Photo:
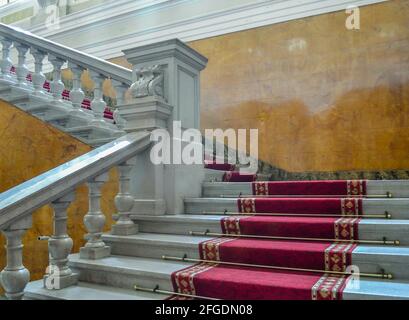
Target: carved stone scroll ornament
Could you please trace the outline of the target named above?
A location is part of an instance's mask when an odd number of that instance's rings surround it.
[[[163,71],[159,65],[155,65],[153,66],[140,68],[135,70],[136,77],[136,81],[131,85],[131,90],[133,97],[138,98],[150,96],[160,97],[160,98],[164,99],[164,78]]]

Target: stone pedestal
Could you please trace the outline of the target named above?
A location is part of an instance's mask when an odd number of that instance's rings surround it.
[[[182,124],[182,128],[200,128],[200,71],[205,69],[208,59],[178,39],[173,39],[123,51],[127,59],[133,66],[133,70],[135,79],[139,70],[156,65],[158,65],[163,72],[164,77],[163,82],[163,97],[170,105],[174,107],[171,120],[179,120]]]
[[[130,192],[134,199],[134,204],[132,209],[132,213],[137,214],[162,215],[166,213],[166,205],[164,197],[164,168],[163,164],[154,164],[150,158],[150,147],[148,150],[135,156],[135,164],[131,170]],[[147,97],[135,99],[132,103],[119,106],[118,108],[120,116],[126,121],[124,128],[125,132],[151,131],[158,129],[166,129],[168,126],[168,120],[172,113],[172,107],[159,97],[147,96]]]
[[[182,131],[186,129],[200,129],[200,73],[205,67],[207,63],[207,58],[177,39],[173,39],[123,51],[127,59],[133,66],[133,83],[131,89],[134,100],[132,104],[117,107],[121,115],[127,122],[124,129],[127,132],[145,130],[149,131],[160,128],[165,129],[168,133],[170,145],[169,154],[173,155],[173,143],[179,143],[182,147],[188,143],[174,133],[174,122],[179,120]],[[189,165],[173,162],[160,165],[151,163],[150,150],[138,156],[135,171],[132,175],[131,191],[135,198],[135,202],[132,212],[140,214],[145,213],[155,215],[184,213],[184,197],[201,197],[201,185],[204,179],[203,164]]]

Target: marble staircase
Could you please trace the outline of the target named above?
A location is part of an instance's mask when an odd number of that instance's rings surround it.
[[[133,70],[126,69],[0,23],[0,39],[2,46],[0,82],[0,98],[15,105],[24,111],[97,148],[88,153],[10,189],[0,195],[0,229],[6,236],[7,264],[0,276],[8,299],[81,300],[95,299],[112,300],[167,299],[173,292],[171,274],[195,263],[165,259],[163,256],[198,258],[198,243],[214,237],[205,232],[222,233],[220,221],[225,211],[237,212],[237,198],[252,193],[250,182],[222,182],[225,172],[205,168],[201,165],[154,165],[148,156],[152,146],[150,134],[153,129],[170,129],[171,121],[181,121],[182,128],[199,128],[200,111],[199,98],[200,71],[206,66],[207,59],[177,39],[125,51],[126,58],[133,66]],[[392,198],[363,198],[364,215],[359,224],[360,238],[367,240],[398,240],[400,245],[372,244],[359,244],[352,253],[352,261],[362,272],[378,274],[390,273],[394,279],[361,278],[359,288],[348,283],[343,294],[343,299],[409,299],[409,180],[393,181],[368,181],[368,195],[376,195],[391,192]],[[22,260],[22,237],[32,226],[32,212],[46,204],[53,208],[54,235],[40,237],[49,243],[50,265],[62,272],[56,275],[50,270],[45,272],[44,279],[29,282],[30,275]],[[74,189],[85,183],[89,188],[89,210],[83,220],[87,230],[86,241],[79,253],[72,253],[72,240],[67,233],[67,208],[74,200]],[[118,169],[119,191],[114,200],[117,209],[116,222],[109,233],[102,234],[105,220],[100,207],[101,200],[101,188],[107,180],[107,171],[114,167]],[[117,93],[113,120],[104,116],[106,105],[102,98],[102,86],[105,81],[111,82]],[[80,77],[86,69],[90,71],[95,87],[90,110],[83,108],[84,93],[81,88]],[[66,62],[74,77],[73,86],[70,90],[69,100],[63,99],[64,85],[61,80],[61,72]],[[53,78],[49,92],[44,89],[43,61],[46,55],[53,68]],[[134,290],[135,285],[150,289],[158,286],[170,294],[163,294]],[[56,276],[61,282],[59,288],[46,288],[45,283]],[[34,70],[29,70],[26,65],[29,51],[34,61]],[[10,51],[13,45],[17,52],[18,60],[12,63]],[[386,213],[391,216],[375,219],[365,215]],[[257,175],[258,180],[266,180],[269,176]],[[191,231],[205,233],[201,236],[192,235]],[[10,72],[15,65],[15,73]],[[126,99],[127,91],[131,99]]]
[[[216,211],[222,213],[224,209],[233,211],[235,198],[227,199],[219,197],[222,193],[233,197],[250,191],[251,183],[231,183],[211,182],[206,178],[203,184],[203,197],[194,199],[185,198],[185,214],[152,216],[142,215],[131,215],[131,219],[138,225],[139,233],[127,236],[108,233],[101,236],[105,243],[111,247],[111,256],[98,260],[83,260],[77,254],[69,255],[69,266],[77,272],[82,286],[98,285],[100,290],[106,289],[106,293],[101,298],[109,298],[108,292],[114,288],[131,292],[135,284],[152,289],[158,285],[163,290],[173,291],[171,280],[172,273],[193,263],[163,260],[163,256],[182,257],[186,255],[190,258],[199,259],[198,244],[212,237],[190,235],[189,231],[222,233],[220,222],[220,215],[203,215],[202,211]],[[374,273],[384,270],[393,275],[393,280],[364,278],[360,279],[360,288],[346,286],[343,299],[409,299],[409,232],[409,195],[408,181],[368,181],[368,193],[384,190],[399,192],[400,198],[376,199],[365,199],[365,206],[370,210],[373,206],[372,202],[382,202],[374,208],[381,208],[393,213],[391,219],[363,219],[360,223],[360,238],[378,240],[383,238],[399,240],[400,246],[371,245],[359,244],[352,254],[352,263],[358,266],[361,272]],[[48,291],[42,288],[40,280],[28,284],[26,291],[27,297],[47,299],[70,299],[73,288],[68,288],[57,291]],[[136,291],[136,297],[144,293]],[[84,298],[89,297],[84,289]],[[158,294],[155,298],[165,298]],[[151,294],[145,298],[153,298]]]

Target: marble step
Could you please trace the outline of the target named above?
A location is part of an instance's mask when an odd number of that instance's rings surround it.
[[[191,265],[191,263],[177,262],[146,258],[119,256],[112,256],[97,260],[91,260],[79,259],[78,254],[70,255],[70,265],[77,273],[79,271],[80,281],[90,283],[111,286],[131,290],[135,284],[145,287],[154,287],[158,284],[161,289],[172,291],[171,278],[171,274],[176,271]],[[350,280],[347,285],[343,293],[343,298],[347,300],[352,299],[409,299],[409,282],[402,280],[387,280],[365,279],[362,278],[358,286]]]
[[[210,182],[203,182],[203,197],[220,197],[221,195],[228,196],[239,196],[240,193],[246,195],[252,195],[252,184],[249,182],[216,182],[218,181]],[[390,192],[394,198],[409,198],[409,180],[367,180],[367,191],[368,195],[379,195],[386,194],[386,192]]]
[[[139,215],[130,215],[134,222],[138,225],[140,232],[147,233],[154,233],[171,234],[186,235],[191,231],[198,231],[203,232],[207,230],[216,233],[222,233],[220,222],[222,216],[204,215],[185,214],[183,215],[147,216]],[[409,246],[409,220],[362,219],[359,224],[359,234],[361,239],[370,240],[380,240],[384,237],[391,240],[399,240],[402,246]]]
[[[107,127],[96,125],[91,123],[86,125],[67,128],[61,128],[66,132],[74,136],[80,140],[84,142],[94,146],[98,146],[111,141],[118,137],[122,134],[121,131],[112,129]]]
[[[66,113],[62,114],[46,115],[44,118],[45,121],[59,127],[64,129],[81,126],[84,126],[94,119],[93,115],[88,113],[82,112],[77,112],[73,110],[73,112]]]
[[[362,199],[364,214],[383,214],[387,211],[392,215],[392,219],[409,219],[409,198],[399,198],[381,199]],[[238,210],[237,202],[238,198],[212,198],[187,198],[184,200],[185,208],[185,212],[192,214],[200,214],[203,212],[222,212],[226,210],[229,212],[237,212]]]
[[[162,300],[170,296],[159,294],[130,290],[84,282],[79,282],[77,285],[58,290],[48,290],[43,287],[43,280],[36,280],[38,281],[33,281],[28,284],[25,290],[25,294],[24,299],[27,300]]]
[[[187,235],[154,234],[146,233],[140,233],[140,234],[129,236],[120,236],[108,234],[103,235],[104,242],[111,247],[111,253],[115,255],[141,257],[159,259],[164,255],[181,257],[187,254],[188,258],[200,259],[198,247],[199,243],[215,237],[199,237]],[[395,279],[404,279],[409,280],[409,270],[407,267],[409,264],[409,247],[397,246],[365,245],[358,245],[354,250],[352,254],[352,264],[358,266],[361,272],[368,273],[380,273],[382,269],[393,275]]]
[[[153,288],[158,285],[164,290],[173,291],[171,280],[171,274],[176,271],[192,265],[192,263],[164,261],[160,259],[143,258],[139,257],[119,256],[112,255],[108,257],[96,260],[80,259],[78,254],[73,254],[69,256],[69,264],[73,271],[79,273],[79,280],[85,282],[116,287],[125,289],[132,290],[135,284],[137,284],[142,287]]]
[[[225,171],[209,169],[205,169],[205,182],[219,182],[223,181],[223,177],[226,172]],[[270,179],[268,178],[271,176],[264,174],[258,174],[257,176],[257,180],[261,181],[265,181]]]

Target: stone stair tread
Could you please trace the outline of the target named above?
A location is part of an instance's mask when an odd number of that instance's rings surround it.
[[[176,223],[180,222],[187,223],[214,223],[220,226],[220,219],[228,216],[218,215],[209,215],[191,214],[187,213],[180,215],[168,215],[158,216],[136,215],[131,215],[131,218],[136,221],[148,221],[153,222]],[[360,225],[366,225],[376,227],[384,226],[409,227],[409,219],[376,219],[369,218],[360,220]],[[247,216],[244,213],[243,216]]]
[[[196,248],[199,243],[211,239],[215,237],[201,237],[186,235],[165,234],[153,233],[138,233],[140,234],[124,236],[108,234],[104,234],[103,238],[110,241],[134,243],[141,244],[149,242],[153,243],[156,245],[161,245],[170,246],[174,245],[191,246],[193,245]]]
[[[192,247],[196,248],[199,243],[216,237],[204,237],[185,235],[164,234],[148,233],[138,233],[140,234],[129,236],[122,236],[107,234],[103,235],[104,239],[111,241],[132,243],[140,245],[149,243],[158,246],[169,246]],[[364,245],[360,244],[354,251],[354,254],[365,255],[381,256],[387,255],[387,258],[402,257],[409,258],[409,246],[395,246],[373,245]],[[288,240],[296,245],[304,242],[300,241],[296,241]],[[286,240],[280,240],[280,242],[286,242]]]
[[[359,287],[354,288],[352,282],[348,283],[346,287],[343,292],[343,297],[347,300],[358,299],[362,300],[371,299],[376,299],[380,300],[385,299],[409,299],[409,281],[396,280],[368,279],[361,278],[359,283]]]
[[[219,223],[221,216],[217,215],[209,215],[191,214],[185,213],[187,214],[171,215],[160,215],[156,216],[146,215],[141,215],[133,214],[132,213],[131,218],[135,220],[153,221],[162,222],[185,222],[190,221],[188,222],[216,221]]]
[[[134,214],[130,216],[134,220],[161,222],[215,222],[220,223],[220,218],[228,216],[220,215],[208,215],[194,214],[184,213],[186,214],[174,215],[158,215],[158,216],[140,215]],[[366,219],[362,219],[360,223],[368,225],[394,225],[409,226],[409,219],[376,219],[368,218]],[[247,216],[244,213],[243,216]]]
[[[79,254],[73,254],[69,256],[69,262],[72,267],[91,267],[98,270],[114,270],[117,272],[125,272],[135,274],[151,275],[153,274],[167,277],[173,272],[191,265],[193,263],[166,261],[157,259],[147,258],[112,255],[108,257],[96,260],[82,259],[79,258]]]
[[[85,282],[80,282],[76,285],[59,290],[48,290],[43,287],[43,280],[36,280],[38,281],[33,281],[28,284],[25,290],[26,299],[55,300],[96,300],[94,299],[103,300],[155,300],[159,299],[162,300],[167,298],[167,295],[157,294],[113,287],[109,286]]]

